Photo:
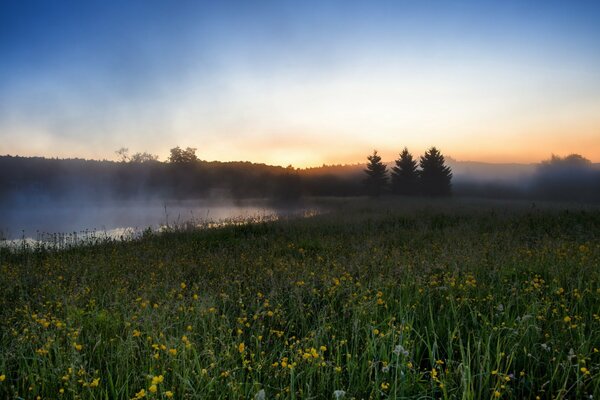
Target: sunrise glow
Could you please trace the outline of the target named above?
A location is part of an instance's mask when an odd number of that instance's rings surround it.
[[[338,2],[262,2],[184,3],[170,8],[159,2],[132,2],[116,8],[102,2],[71,5],[48,3],[34,7],[18,2],[2,5],[0,50],[4,57],[0,69],[0,154],[114,159],[114,151],[121,147],[157,154],[163,160],[175,145],[196,147],[201,160],[243,160],[301,167],[335,163],[359,163],[375,147],[390,160],[406,145],[417,153],[434,144],[456,159],[496,162],[537,162],[553,154],[580,153],[595,162],[600,161],[600,32],[598,3],[545,2],[537,4],[512,1],[480,4],[476,2],[382,2],[377,4]]]

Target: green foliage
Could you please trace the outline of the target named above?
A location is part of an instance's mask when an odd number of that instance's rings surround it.
[[[367,189],[368,194],[376,197],[381,195],[385,190],[388,181],[387,170],[387,166],[381,162],[381,158],[374,149],[373,154],[367,157],[368,161],[367,168],[363,171],[368,175],[364,182]]]
[[[140,241],[108,242],[61,251],[0,251],[0,398],[105,399],[131,399],[142,393],[149,399],[177,398],[230,399],[264,397],[268,399],[335,398],[378,399],[397,398],[486,399],[585,398],[600,393],[600,211],[495,206],[459,203],[454,200],[417,199],[398,203],[394,201],[349,202],[337,211],[310,218],[158,235],[147,232]]]

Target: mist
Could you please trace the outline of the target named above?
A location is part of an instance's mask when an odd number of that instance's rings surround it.
[[[156,229],[172,226],[271,219],[304,212],[307,206],[300,201],[299,185],[295,183],[295,178],[283,168],[255,165],[248,169],[249,163],[199,163],[188,165],[174,165],[157,162],[131,163],[74,159],[65,160],[0,156],[0,239],[32,238],[37,239],[56,233],[87,235],[91,233],[118,233],[125,229],[138,232],[147,228]]]
[[[365,196],[363,164],[300,169],[242,162],[215,162],[199,161],[181,164],[153,161],[137,163],[70,159],[66,160],[3,156],[0,160],[0,238],[11,239],[26,237],[35,238],[56,232],[67,233],[107,232],[122,229],[141,230],[185,223],[259,218],[300,213],[316,206],[317,198]],[[591,203],[600,203],[600,167],[578,154],[562,157],[556,156],[537,164],[490,164],[478,162],[463,162],[450,159],[448,163],[453,172],[452,195],[457,198],[472,198]]]

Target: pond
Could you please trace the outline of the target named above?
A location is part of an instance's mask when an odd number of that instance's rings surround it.
[[[6,241],[25,240],[33,242],[82,241],[88,238],[111,237],[115,238],[135,236],[149,228],[155,231],[175,227],[211,227],[217,225],[274,220],[284,216],[302,216],[316,212],[303,205],[283,206],[260,200],[246,201],[207,200],[157,201],[118,201],[91,203],[87,202],[54,203],[29,206],[11,205],[0,209],[0,238]]]

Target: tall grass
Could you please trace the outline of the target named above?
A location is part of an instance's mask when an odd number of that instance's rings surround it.
[[[404,209],[402,204],[382,202],[346,204],[341,211],[309,218],[185,232],[169,232],[128,242],[111,241],[61,250],[0,250],[0,398],[105,399],[156,398],[379,399],[386,398],[444,399],[541,398],[581,398],[600,394],[600,210],[581,210],[453,206],[433,202]]]

